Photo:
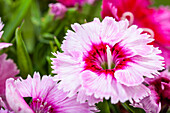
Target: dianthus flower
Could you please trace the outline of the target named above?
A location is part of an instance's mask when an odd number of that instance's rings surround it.
[[[170,105],[170,71],[169,73],[167,69],[166,71],[162,72],[161,75],[154,78],[150,78],[145,80],[149,86],[148,86],[151,91],[151,94],[150,95],[146,97],[141,100],[139,101],[141,102],[135,102],[134,101],[133,106],[143,108],[146,112],[147,113],[159,113],[161,109],[161,107],[167,110]]]
[[[49,4],[50,9],[50,13],[54,15],[55,18],[63,18],[67,10],[67,9],[63,4],[59,3],[54,3],[56,4],[50,3],[52,4]]]
[[[26,80],[21,79],[21,78],[14,81],[15,80],[11,78],[6,81],[6,95],[7,101],[10,107],[14,112],[19,113],[81,113],[91,113],[97,109],[93,106],[89,107],[87,103],[80,104],[80,103],[76,101],[76,95],[70,98],[67,97],[67,93],[62,91],[63,90],[58,90],[57,85],[58,87],[57,83],[52,80],[52,77],[47,76],[43,76],[41,81],[39,73],[34,73],[33,77],[32,79],[30,74]],[[28,97],[32,98],[30,102],[27,104],[23,98],[24,97]]]
[[[75,32],[69,30],[61,47],[64,52],[63,53],[53,54],[58,58],[52,58],[53,69],[53,73],[57,74],[54,79],[61,80],[59,84],[59,88],[65,91],[70,91],[69,96],[73,95],[78,92],[78,101],[82,102],[89,99],[89,104],[93,104],[96,100],[93,99],[93,97],[100,99],[106,98],[107,99],[111,98],[111,103],[116,103],[119,101],[124,102],[132,99],[137,100],[148,94],[148,90],[145,86],[141,84],[144,80],[143,76],[150,77],[155,77],[151,74],[156,74],[159,72],[156,70],[162,70],[163,66],[162,62],[163,58],[157,54],[161,53],[161,51],[151,45],[146,45],[154,40],[146,34],[141,34],[143,30],[137,28],[137,26],[133,25],[129,27],[129,23],[126,19],[119,22],[117,22],[111,17],[106,17],[101,23],[99,19],[95,18],[94,21],[80,25],[76,23],[71,27]]]
[[[152,5],[152,1],[151,3],[150,0],[103,0],[102,11],[101,13],[103,18],[107,16],[113,17],[118,21],[126,18],[130,21],[130,25],[135,24],[133,25],[138,25],[141,29],[142,27],[144,31],[150,33],[152,38],[154,38],[156,42],[157,42],[163,45],[168,46],[170,47],[170,15],[170,11],[169,7],[166,7],[162,6],[157,9],[149,6]]]
[[[0,50],[7,47],[11,46],[13,44],[2,42],[0,42]],[[0,39],[2,37],[3,31],[1,31],[4,25],[2,24],[1,19],[0,17]]]
[[[81,6],[86,3],[91,4],[93,4],[95,0],[58,0],[58,2],[59,2],[66,6],[67,7],[73,7],[77,4]]]

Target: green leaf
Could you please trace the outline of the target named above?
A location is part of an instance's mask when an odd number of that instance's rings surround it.
[[[128,111],[134,113],[145,113],[145,111],[143,109],[139,108],[134,108],[134,107],[129,105],[129,102],[124,102],[126,103],[122,103],[122,106]]]
[[[22,0],[22,1],[19,7],[16,11],[16,12],[13,13],[12,17],[9,22],[5,25],[4,30],[5,31],[3,35],[5,41],[8,42],[10,41],[15,30],[18,25],[19,27],[19,25],[22,21],[30,6],[32,0]]]
[[[15,35],[16,39],[17,53],[17,58],[18,66],[20,70],[20,73],[23,78],[26,78],[28,74],[32,74],[33,72],[32,63],[31,61],[28,53],[24,42],[21,35],[21,29],[18,27],[16,30]]]
[[[98,109],[99,107],[100,112],[98,113],[110,113],[110,111],[108,103],[104,98],[103,102],[99,102],[97,105]]]

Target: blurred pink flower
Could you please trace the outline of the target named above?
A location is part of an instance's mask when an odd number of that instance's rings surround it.
[[[84,24],[80,25],[76,23],[71,27],[75,32],[69,30],[63,42],[62,47],[63,53],[53,54],[58,58],[52,58],[53,69],[53,73],[57,74],[55,77],[56,80],[62,80],[59,84],[59,88],[65,91],[70,91],[70,96],[76,94],[78,91],[78,101],[82,102],[89,99],[89,104],[93,104],[98,101],[93,98],[94,97],[100,100],[104,98],[109,99],[111,96],[111,102],[116,103],[119,101],[124,102],[132,99],[137,100],[142,97],[147,95],[149,91],[145,86],[141,84],[144,80],[143,75],[150,78],[154,77],[153,74],[157,74],[159,70],[163,70],[163,57],[157,55],[161,53],[161,51],[148,44],[153,41],[147,34],[140,34],[144,31],[141,29],[137,29],[137,26],[133,25],[129,27],[129,21],[125,20],[117,22],[111,17],[106,17],[101,23],[99,19],[95,18],[94,21]]]
[[[170,77],[170,72],[167,71],[169,70],[165,70],[165,71],[161,73],[161,75],[151,79],[151,78],[148,79],[147,77],[146,81],[148,85],[149,83],[149,86],[148,86],[151,91],[151,94],[138,102],[134,102],[132,105],[135,107],[139,107],[144,109],[146,112],[147,113],[159,113],[161,109],[161,105],[163,109],[164,107],[163,108],[164,104],[166,106],[170,106]]]
[[[1,56],[0,54],[0,97],[2,97],[2,98],[5,102],[5,90],[6,86],[5,88],[5,83],[7,79],[12,77],[13,79],[15,76],[15,75],[19,74],[19,70],[17,70],[17,66],[16,65],[13,61],[14,60],[9,59],[5,59],[7,58],[7,55],[6,54],[2,54]]]
[[[11,43],[0,42],[0,50],[4,48],[6,48],[12,45]],[[1,19],[0,17],[0,39],[2,37],[3,31],[1,31],[4,25],[2,24]]]
[[[130,25],[135,24],[133,25],[137,25],[140,27],[144,29],[144,31],[150,33],[152,38],[155,38],[155,41],[163,45],[168,46],[170,47],[170,8],[168,7],[164,7],[162,6],[157,9],[149,6],[152,5],[152,1],[151,3],[150,0],[103,0],[102,10],[101,14],[103,18],[107,16],[113,17],[118,21],[126,18],[130,21]]]
[[[53,15],[54,15],[55,18],[63,18],[67,10],[67,9],[63,4],[59,3],[54,3],[56,4],[50,3],[52,4],[49,4],[50,9],[50,13]]]
[[[58,0],[58,2],[59,2],[66,6],[67,7],[73,7],[77,4],[81,5],[80,6],[86,3],[91,4],[93,4],[95,0]]]
[[[11,78],[6,81],[6,87],[7,87],[6,91],[6,95],[7,101],[12,110],[17,113],[35,113],[33,112],[40,113],[48,113],[46,112],[53,113],[81,113],[93,113],[91,112],[96,110],[97,109],[93,106],[88,106],[88,104],[86,103],[80,104],[80,103],[76,101],[76,95],[70,98],[67,97],[67,93],[57,89],[58,86],[57,83],[52,80],[52,77],[47,76],[43,76],[41,81],[39,73],[34,73],[33,78],[29,75],[27,79],[25,80],[21,79],[21,78],[15,81]],[[30,97],[33,99],[32,100],[28,105],[23,98],[24,97]]]

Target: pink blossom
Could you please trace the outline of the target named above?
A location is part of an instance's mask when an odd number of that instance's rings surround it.
[[[53,69],[53,73],[58,74],[55,76],[55,80],[62,80],[59,84],[59,89],[63,89],[65,91],[69,91],[69,97],[79,92],[78,97],[78,101],[82,102],[88,100],[90,105],[104,98],[109,99],[111,96],[111,102],[116,103],[119,101],[124,102],[132,99],[137,100],[147,95],[149,91],[145,86],[141,84],[144,80],[143,75],[150,78],[154,78],[153,74],[157,74],[159,72],[156,70],[162,70],[163,66],[162,62],[163,58],[157,54],[161,54],[161,51],[148,44],[153,41],[147,34],[140,34],[144,31],[142,29],[138,29],[137,26],[133,25],[129,27],[129,23],[126,19],[119,22],[117,22],[111,17],[106,17],[101,23],[99,19],[95,18],[94,21],[80,25],[76,23],[71,27],[75,32],[68,30],[64,40],[62,46],[63,53],[53,54],[58,58],[52,58]]]
[[[16,74],[17,75],[19,72],[19,70],[17,70],[17,66],[16,65],[13,61],[14,60],[8,59],[7,60],[7,56],[6,54],[2,54],[1,56],[0,54],[0,82],[1,80],[0,85],[0,97],[2,97],[2,98],[5,102],[5,88],[6,90],[5,84],[6,80],[11,77],[14,78]]]
[[[63,4],[59,3],[54,3],[56,4],[50,3],[52,4],[49,4],[50,9],[50,13],[53,15],[54,15],[55,18],[63,18],[67,10],[67,9]]]
[[[146,79],[147,84],[149,84],[149,86],[148,86],[151,91],[151,94],[150,95],[146,97],[141,100],[139,101],[141,102],[135,102],[132,104],[134,107],[138,107],[143,108],[146,112],[147,113],[159,113],[161,109],[161,105],[163,109],[163,106],[170,106],[170,77],[170,71],[169,73],[167,69],[166,71],[162,72],[161,75],[156,77],[157,78],[152,78]]]
[[[95,0],[58,0],[58,2],[59,2],[66,6],[67,7],[73,7],[77,4],[81,6],[82,5],[86,3],[91,4],[93,4]]]
[[[152,2],[149,2],[152,0],[103,0],[102,11],[101,13],[103,18],[107,16],[113,17],[118,21],[127,18],[130,22],[130,24],[138,25],[140,27],[144,29],[144,31],[149,33],[150,35],[151,33],[151,37],[155,39],[155,42],[157,42],[161,44],[166,46],[170,46],[170,14],[170,8],[162,6],[157,9],[149,6],[152,5]]]
[[[6,48],[12,45],[11,43],[0,42],[0,50],[4,48]],[[1,19],[0,17],[0,39],[2,37],[3,31],[1,31],[4,25],[2,24]]]
[[[67,97],[67,93],[62,91],[63,90],[58,90],[58,86],[57,83],[52,80],[52,77],[48,76],[43,76],[41,80],[40,77],[39,73],[34,73],[33,78],[29,75],[27,79],[25,80],[21,79],[21,78],[14,81],[15,80],[11,78],[7,80],[6,85],[7,89],[6,90],[6,95],[7,101],[10,107],[14,112],[19,113],[32,113],[36,112],[41,113],[48,113],[46,112],[53,113],[81,113],[79,112],[86,113],[91,113],[97,109],[93,106],[89,107],[87,103],[80,104],[80,103],[76,101],[76,95],[70,98]],[[23,98],[24,97],[30,97],[33,99],[32,100],[28,105]]]

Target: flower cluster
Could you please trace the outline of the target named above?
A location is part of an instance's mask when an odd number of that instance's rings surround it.
[[[69,22],[74,16],[68,14],[67,19],[63,19],[67,11],[72,8],[72,12],[76,11],[82,8],[85,3],[93,4],[95,0],[57,0],[57,3],[49,3],[49,12],[46,12],[46,17],[41,20],[37,15],[33,18],[24,20],[20,29],[16,29],[15,38],[11,41],[9,37],[13,35],[11,31],[9,35],[2,35],[10,25],[11,29],[17,24],[12,23],[23,16],[27,9],[24,9],[28,4],[23,7],[23,11],[14,21],[10,21],[2,32],[4,26],[0,20],[0,80],[0,113],[86,113],[103,112],[108,111],[108,113],[116,111],[112,104],[117,104],[124,103],[125,109],[135,112],[131,108],[135,107],[142,108],[147,113],[151,113],[168,112],[170,104],[170,31],[170,8],[163,6],[155,8],[150,0],[102,0],[101,15],[102,19],[96,18],[89,22],[80,22],[75,23],[70,26],[66,26]],[[36,11],[30,11],[28,16],[40,13],[40,10],[36,9],[37,4],[33,1],[33,6],[29,6]],[[36,35],[32,35],[30,30],[27,29],[27,25],[32,28],[36,27]],[[29,38],[38,35],[38,44]],[[86,13],[83,13],[78,20],[84,19]],[[21,33],[23,29],[23,40]],[[72,13],[70,14],[77,14],[81,12]],[[47,45],[50,45],[50,52]],[[91,16],[86,17],[90,20]],[[50,12],[53,16],[48,15]],[[54,44],[58,45],[55,48]],[[134,106],[129,108],[129,105]],[[75,18],[80,17],[76,15]],[[54,42],[52,40],[54,36]],[[100,107],[104,105],[102,109]]]

